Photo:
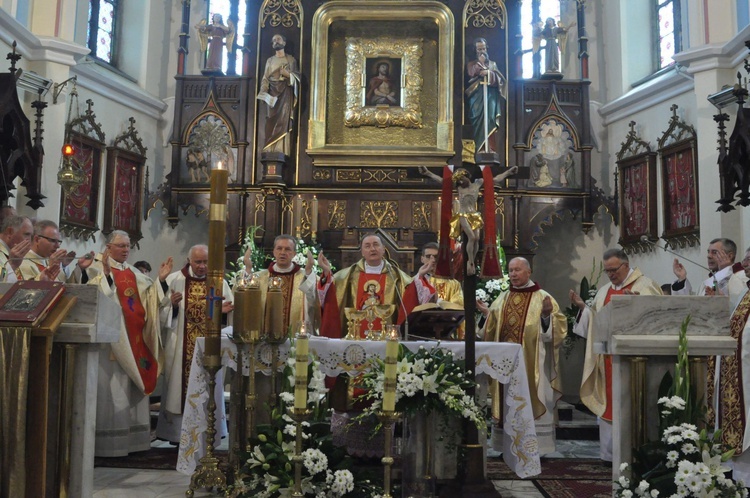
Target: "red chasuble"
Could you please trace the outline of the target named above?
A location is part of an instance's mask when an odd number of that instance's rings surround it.
[[[155,389],[158,372],[158,365],[157,361],[143,340],[143,331],[146,320],[146,313],[140,299],[136,278],[130,269],[120,270],[112,268],[111,273],[116,286],[118,298],[122,309],[125,325],[129,341],[144,387],[144,393],[148,395]]]
[[[606,397],[607,403],[605,411],[601,417],[604,420],[611,422],[612,420],[612,360],[611,355],[603,355],[604,357],[605,374],[606,384]],[[616,290],[612,287],[610,287],[604,301],[604,307],[610,302],[612,296],[617,295],[624,295],[626,290],[632,289],[633,282],[627,286],[623,287],[622,289]]]
[[[183,338],[182,374],[182,397],[181,406],[184,406],[185,399],[196,341],[198,337],[205,337],[206,321],[206,297],[207,291],[205,278],[201,279],[190,276],[189,263],[181,271],[185,279],[184,297],[185,307]]]

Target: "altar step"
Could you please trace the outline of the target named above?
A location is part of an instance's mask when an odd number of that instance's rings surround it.
[[[557,439],[574,440],[598,440],[599,434],[597,419],[583,404],[574,405],[560,400],[557,405],[558,423],[556,434]]]

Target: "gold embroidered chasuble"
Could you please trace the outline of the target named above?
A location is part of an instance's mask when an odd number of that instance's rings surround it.
[[[463,294],[461,284],[458,280],[435,276],[430,276],[429,283],[435,288],[437,296],[441,299],[463,306],[464,304]]]
[[[564,339],[567,328],[567,320],[559,310],[559,306],[552,296],[536,285],[526,289],[511,289],[504,292],[492,303],[485,327],[485,341],[508,342],[522,344],[527,376],[530,383],[529,389],[535,420],[545,414],[548,405],[553,406],[555,401],[562,395],[561,379],[558,373],[558,359],[559,347]],[[550,319],[551,342],[543,342],[541,317],[543,300],[548,295],[552,301],[553,309]],[[502,402],[498,382],[492,381],[491,388],[493,403],[493,418],[500,419]],[[549,371],[548,381],[553,391],[553,400],[548,400],[549,393],[545,393],[542,376],[546,376]],[[551,352],[545,345],[551,345]],[[547,356],[551,358],[547,364]]]
[[[590,308],[592,316],[588,323],[588,328],[585,359],[580,394],[582,402],[595,414],[600,417],[605,413],[607,406],[605,362],[604,355],[594,353],[595,334],[593,328],[593,315],[604,307],[609,290],[613,285],[609,282],[598,290],[594,300],[594,305]],[[631,291],[640,295],[662,295],[660,286],[648,277],[643,276],[642,272],[636,268],[624,281],[621,287],[630,286]]]
[[[750,437],[746,437],[747,429],[745,387],[746,378],[743,374],[743,364],[747,369],[747,357],[749,352],[744,343],[749,339],[745,335],[748,318],[750,314],[750,291],[745,293],[735,309],[730,320],[730,331],[731,337],[737,340],[737,352],[732,356],[724,356],[720,358],[720,366],[718,390],[718,420],[715,408],[717,406],[715,389],[716,357],[712,356],[708,358],[707,375],[707,391],[706,395],[708,407],[706,419],[710,423],[715,423],[717,429],[722,429],[722,441],[724,451],[735,449],[734,457],[739,456],[750,443]]]
[[[304,293],[300,290],[300,286],[305,278],[305,270],[294,263],[294,270],[285,273],[275,271],[273,263],[267,270],[263,270],[258,273],[261,292],[261,301],[265,307],[267,293],[271,277],[280,277],[282,283],[281,290],[283,298],[284,312],[284,318],[283,323],[284,329],[289,333],[291,324],[291,334],[295,333],[304,319],[305,298]],[[267,320],[268,309],[265,309],[263,316],[263,321]],[[259,330],[264,330],[262,322]]]

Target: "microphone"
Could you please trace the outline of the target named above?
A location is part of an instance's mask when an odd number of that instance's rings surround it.
[[[397,281],[393,273],[392,265],[388,261],[384,261],[390,277],[394,280],[394,287],[400,306],[404,313],[405,318],[404,323],[404,339],[405,341],[409,340],[408,325],[408,313],[405,306],[401,293],[399,290],[398,285],[396,285]]]
[[[685,257],[684,256],[673,251],[664,246],[661,245],[649,239],[647,235],[642,235],[640,239],[641,242],[645,242],[662,249],[665,251],[693,264],[706,271],[710,273],[714,273],[710,269],[703,265]]]

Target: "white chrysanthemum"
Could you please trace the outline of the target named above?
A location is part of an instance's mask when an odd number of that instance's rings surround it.
[[[284,403],[286,404],[290,404],[294,402],[294,394],[290,392],[283,392],[279,393],[279,396]]]
[[[686,455],[698,452],[698,449],[694,444],[690,443],[686,443],[682,445],[681,450]]]
[[[621,494],[621,497],[624,498],[632,498],[633,496],[633,495],[632,491],[628,490],[623,490]]]
[[[313,448],[309,448],[302,453],[303,459],[303,464],[311,475],[315,475],[326,470],[328,466],[328,460],[326,455],[318,449]]]
[[[338,496],[342,496],[347,493],[352,491],[354,489],[353,474],[348,470],[337,470],[334,474],[333,482],[331,484],[331,491],[335,493]]]
[[[630,482],[629,479],[624,476],[620,476],[618,480],[618,482],[623,488],[627,488],[630,486]]]
[[[620,464],[620,469],[619,467],[620,473],[626,471],[629,466],[627,462],[624,462]]]

